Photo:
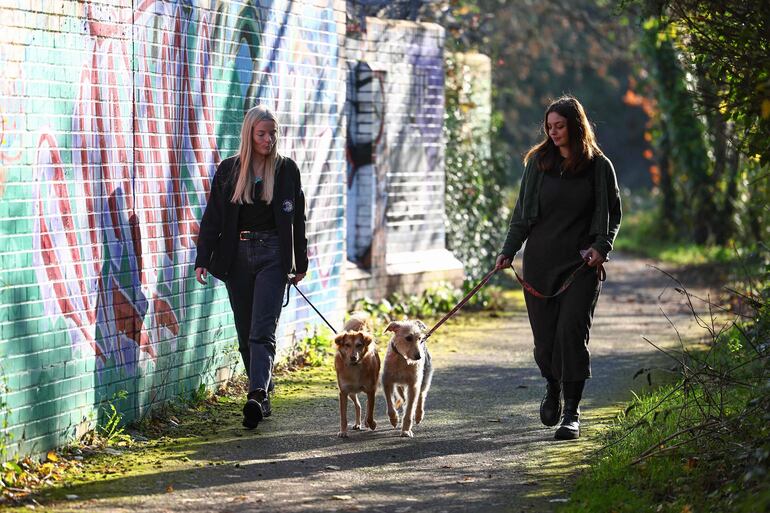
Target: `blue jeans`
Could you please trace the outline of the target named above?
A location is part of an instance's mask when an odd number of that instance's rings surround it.
[[[249,380],[249,392],[272,389],[272,372],[276,349],[275,333],[282,307],[283,296],[288,277],[282,269],[278,235],[273,232],[251,232],[260,234],[258,239],[240,240],[237,253],[226,286],[234,317],[239,343],[239,348]]]

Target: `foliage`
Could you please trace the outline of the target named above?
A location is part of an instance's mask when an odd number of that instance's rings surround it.
[[[733,262],[738,259],[738,252],[733,248],[715,245],[701,245],[693,243],[682,243],[673,232],[666,229],[662,224],[658,212],[653,207],[656,198],[648,195],[636,194],[631,197],[624,198],[624,209],[623,226],[619,233],[614,245],[615,250],[624,251],[666,262],[681,265],[724,264]]]
[[[461,290],[448,284],[441,284],[425,290],[422,294],[407,295],[395,293],[377,303],[369,298],[363,298],[356,301],[351,310],[365,311],[373,317],[384,324],[406,317],[420,319],[434,318],[449,312],[477,283],[466,279]],[[502,288],[488,284],[483,287],[463,306],[463,310],[502,310],[505,305]]]
[[[315,326],[312,331],[307,333],[304,337],[295,339],[285,358],[276,367],[275,373],[282,373],[294,371],[306,367],[317,367],[322,365],[327,357],[331,352],[333,336],[328,328]]]
[[[76,459],[67,457],[54,451],[49,451],[43,461],[37,461],[29,457],[18,460],[4,462],[0,470],[0,504],[21,502],[32,494],[34,490],[44,486],[51,486],[67,474],[78,470],[82,464]]]
[[[653,15],[666,24],[670,24],[678,46],[689,71],[708,80],[715,87],[694,89],[695,96],[704,114],[716,112],[722,114],[737,127],[735,142],[745,155],[758,156],[761,165],[770,165],[770,147],[767,143],[770,126],[770,4],[764,0],[749,0],[738,2],[719,0],[631,0],[623,3],[627,6],[639,8],[643,16]]]
[[[646,109],[653,119],[648,133],[653,141],[658,164],[654,178],[661,195],[659,223],[677,234],[679,240],[721,245],[754,243],[766,239],[768,234],[768,211],[764,207],[770,199],[770,150],[767,141],[770,131],[770,33],[767,29],[770,4],[761,0],[737,3],[714,0],[634,0],[621,3],[638,16],[643,33],[640,49],[644,58],[641,62],[640,76],[649,71],[648,80],[641,85],[644,94],[652,99]]]
[[[84,434],[80,441],[84,446],[105,448],[114,445],[126,446],[131,444],[131,437],[125,434],[123,424],[123,415],[115,403],[125,399],[129,396],[126,390],[118,390],[110,399],[103,401],[100,410],[100,421],[97,423],[96,428]]]
[[[493,265],[505,232],[509,215],[502,192],[505,184],[504,164],[499,157],[499,151],[492,152],[490,138],[497,139],[497,124],[489,134],[488,127],[473,128],[473,119],[476,115],[474,99],[474,77],[464,71],[454,55],[448,54],[446,58],[446,109],[444,130],[447,142],[445,159],[446,173],[446,211],[447,246],[463,263],[467,275],[473,278],[481,278]]]
[[[738,295],[750,312],[750,321],[733,320],[721,326],[714,315],[704,318],[693,311],[694,318],[709,332],[711,343],[705,351],[690,351],[683,347],[681,353],[666,352],[672,359],[679,376],[675,383],[631,402],[606,434],[605,443],[591,469],[580,478],[566,512],[625,512],[654,511],[669,512],[698,511],[719,513],[765,511],[770,505],[770,482],[767,478],[770,462],[770,305],[770,266],[765,259],[762,275],[749,281],[761,283],[760,289],[749,289]],[[679,283],[680,291],[691,305],[694,299]],[[716,305],[709,305],[709,312],[717,309]]]

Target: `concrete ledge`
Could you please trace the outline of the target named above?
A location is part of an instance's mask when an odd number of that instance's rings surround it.
[[[386,295],[396,291],[406,294],[419,294],[429,287],[437,285],[443,281],[459,287],[462,283],[465,276],[462,263],[449,251],[445,249],[435,249],[411,252],[391,253],[386,255],[387,272]]]
[[[462,264],[452,253],[445,249],[428,250],[396,253],[391,253],[386,256],[386,276],[381,276],[379,280],[375,274],[348,261],[345,273],[346,289],[346,298],[349,307],[357,299],[368,297],[377,301],[396,291],[403,294],[419,294],[429,288],[444,282],[457,287],[461,286],[465,276]]]

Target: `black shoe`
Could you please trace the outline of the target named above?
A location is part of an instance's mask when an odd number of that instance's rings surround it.
[[[245,428],[249,429],[253,429],[257,427],[259,423],[265,416],[262,403],[266,395],[263,391],[250,392],[246,403],[243,408],[243,412],[244,418],[242,423]]]
[[[263,413],[263,416],[266,418],[270,416],[272,412],[271,403],[270,401],[269,394],[266,394],[264,398],[261,402],[262,409]]]
[[[548,380],[546,393],[541,402],[540,409],[540,418],[542,423],[547,426],[555,426],[559,421],[562,409],[560,397],[561,392],[561,388],[558,381],[552,380]]]
[[[573,440],[579,438],[580,433],[579,414],[579,407],[574,403],[567,401],[564,408],[564,414],[561,420],[561,424],[555,433],[555,439],[560,440]]]

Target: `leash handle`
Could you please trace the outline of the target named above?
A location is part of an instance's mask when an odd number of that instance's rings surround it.
[[[449,312],[441,319],[437,323],[423,338],[423,340],[427,340],[440,326],[459,311],[461,307],[465,305],[492,277],[497,271],[496,267],[495,267],[485,275],[483,279]]]
[[[296,290],[321,318],[332,331],[335,335],[339,333],[338,332],[316,307],[312,303],[298,287],[296,283],[290,282],[287,286],[287,300],[288,298],[288,291],[290,286],[293,285]]]
[[[571,273],[556,293],[549,295],[542,294],[520,276],[517,272],[512,261],[510,266],[513,271],[515,276],[524,290],[533,296],[542,299],[548,299],[557,297],[566,291],[573,282],[578,272],[588,265],[585,261]],[[606,281],[606,272],[602,264],[597,265],[597,274],[600,282]]]

